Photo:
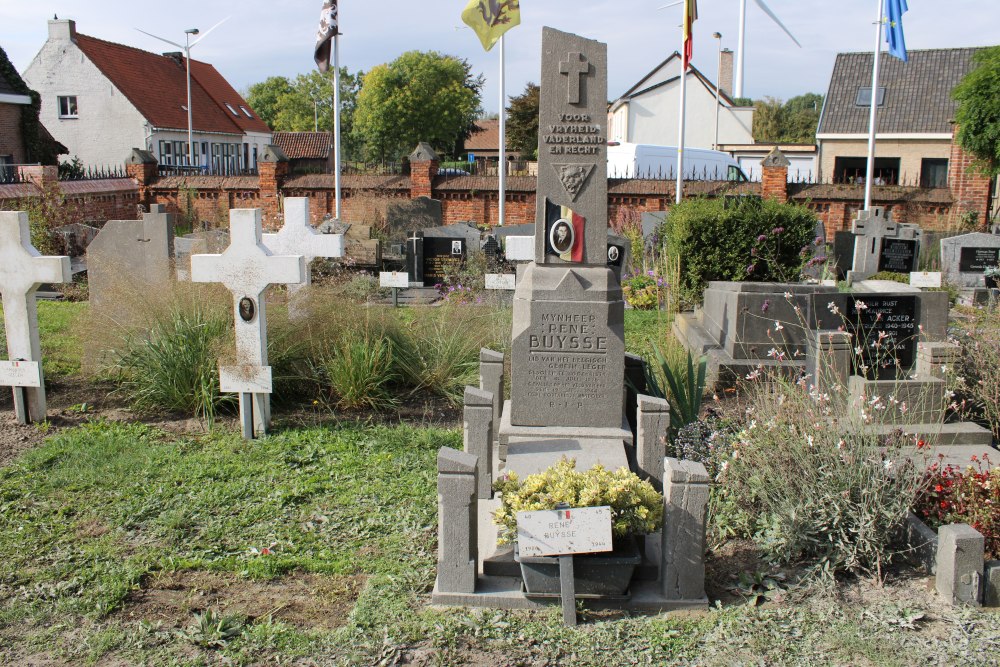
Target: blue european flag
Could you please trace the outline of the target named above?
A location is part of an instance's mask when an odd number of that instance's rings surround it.
[[[889,54],[904,61],[908,60],[902,24],[902,16],[908,9],[907,0],[885,0],[885,10],[886,40],[889,46]]]

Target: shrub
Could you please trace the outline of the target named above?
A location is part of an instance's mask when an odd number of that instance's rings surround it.
[[[881,271],[870,276],[869,280],[881,280],[892,281],[907,284],[909,284],[910,280],[909,274],[889,271]]]
[[[517,533],[516,518],[517,512],[556,509],[559,504],[566,503],[570,508],[610,506],[614,537],[649,534],[659,529],[663,521],[663,498],[651,485],[624,467],[613,473],[599,464],[585,472],[576,470],[575,461],[563,458],[560,462],[540,473],[526,477],[520,482],[514,472],[508,472],[494,483],[494,490],[502,495],[500,506],[493,516],[495,524],[500,527],[498,544],[515,542]]]
[[[706,387],[707,357],[701,356],[696,365],[690,352],[686,352],[686,358],[680,359],[676,353],[679,348],[673,348],[674,353],[669,360],[661,351],[658,345],[654,341],[652,345],[656,363],[647,363],[643,366],[646,382],[646,395],[668,399],[670,411],[670,435],[672,440],[680,428],[698,419]]]
[[[986,559],[1000,559],[1000,476],[1000,468],[992,468],[988,456],[984,455],[982,460],[972,456],[974,466],[970,465],[963,471],[953,465],[941,466],[938,462],[932,465],[924,487],[914,507],[914,512],[933,528],[952,523],[967,523],[985,536]]]
[[[801,266],[806,262],[813,246],[816,222],[815,214],[802,205],[782,204],[770,199],[742,198],[735,201],[699,198],[685,201],[673,207],[664,225],[665,253],[681,262],[679,294],[686,303],[700,303],[703,288],[710,280],[753,281],[780,281],[798,280]]]
[[[989,426],[996,438],[1000,438],[1000,374],[997,370],[1000,366],[1000,307],[994,304],[989,307],[978,309],[960,324],[960,328],[956,333],[956,340],[962,348],[962,358],[956,379],[957,391],[964,395],[974,417]]]
[[[660,303],[660,291],[665,285],[663,279],[657,277],[654,271],[649,271],[634,275],[624,274],[622,280],[622,288],[625,301],[633,308],[639,310],[653,310],[658,308]]]
[[[832,407],[844,403],[844,386],[822,393],[808,387],[805,379],[797,383],[777,375],[745,384],[748,399],[747,420],[734,439],[729,457],[721,464],[717,487],[713,491],[711,518],[716,531],[754,539],[768,558],[779,563],[803,562],[811,565],[814,572],[832,575],[840,571],[880,573],[895,554],[894,540],[920,488],[924,466],[912,460],[913,441],[898,432],[880,435],[878,402],[864,404],[867,412],[855,411],[856,417],[836,417],[843,412]]]

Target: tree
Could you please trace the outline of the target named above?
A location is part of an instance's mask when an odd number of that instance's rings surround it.
[[[794,143],[814,143],[819,117],[823,102],[823,95],[808,93],[792,98],[784,103],[779,99],[767,97],[754,103],[755,109],[753,125],[753,138],[757,142]]]
[[[539,124],[539,101],[540,89],[537,84],[529,82],[522,94],[510,98],[506,128],[510,148],[518,151],[522,158],[532,160],[537,159]]]
[[[468,61],[436,52],[409,51],[390,63],[377,66],[364,76],[355,114],[355,132],[363,140],[365,153],[370,159],[383,160],[398,159],[413,149],[419,141],[425,141],[444,155],[456,155],[463,140],[472,134],[475,120],[480,112],[480,94],[484,80],[482,76],[473,76]]]
[[[957,140],[960,146],[975,157],[980,168],[991,176],[1000,174],[1000,45],[978,51],[974,57],[975,67],[966,75],[953,92],[953,97],[959,103],[955,118],[958,125]]]
[[[321,74],[317,69],[305,74],[299,74],[293,81],[281,76],[272,77],[250,87],[247,99],[251,106],[274,131],[313,131],[316,127],[320,131],[333,131],[333,70]],[[353,120],[363,73],[352,74],[342,67],[340,81],[342,154],[345,159],[357,159],[360,155],[360,144],[353,130]]]

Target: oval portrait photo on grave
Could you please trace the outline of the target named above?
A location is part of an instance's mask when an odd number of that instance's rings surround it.
[[[238,304],[238,312],[241,319],[245,322],[249,323],[254,319],[256,312],[256,306],[254,300],[249,297],[242,297]]]
[[[608,260],[610,264],[615,264],[619,261],[620,257],[620,251],[618,247],[613,245],[608,247]]]
[[[559,219],[551,228],[549,234],[549,244],[557,253],[562,254],[567,252],[573,247],[575,234],[572,226],[566,219]]]

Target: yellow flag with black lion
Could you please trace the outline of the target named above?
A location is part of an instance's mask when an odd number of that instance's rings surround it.
[[[519,0],[471,0],[462,13],[462,20],[476,32],[485,50],[489,51],[506,31],[520,24]]]

